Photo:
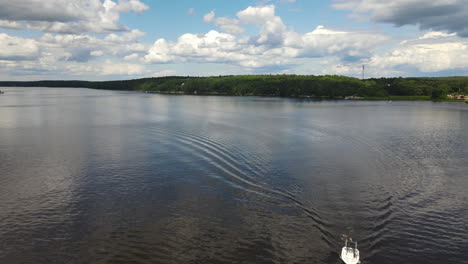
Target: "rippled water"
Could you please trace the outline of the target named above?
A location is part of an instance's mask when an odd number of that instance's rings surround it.
[[[81,89],[1,88],[6,91],[0,98],[0,263],[338,263],[342,234],[351,234],[359,243],[363,263],[468,263],[468,108],[467,104],[419,102],[318,102],[306,100],[264,98],[173,96]]]

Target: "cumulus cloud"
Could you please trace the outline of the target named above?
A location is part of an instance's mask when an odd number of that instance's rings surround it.
[[[125,56],[124,55],[124,60],[129,61],[135,60],[139,59],[140,55],[137,53],[132,53],[132,54]]]
[[[383,68],[414,67],[420,71],[425,73],[466,68],[468,67],[468,41],[455,36],[446,35],[439,33],[430,33],[417,40],[403,42],[398,47],[388,54],[374,56],[370,61],[371,66]]]
[[[238,18],[245,24],[249,24],[256,25],[261,27],[261,31],[257,39],[257,43],[267,43],[271,44],[280,43],[284,38],[287,31],[285,25],[280,17],[275,15],[275,5],[267,5],[269,6],[255,7],[249,7],[246,9],[237,13]]]
[[[225,32],[232,34],[240,34],[244,33],[244,29],[240,26],[240,21],[236,19],[224,17],[216,18],[215,15],[215,11],[211,11],[211,12],[205,15],[203,19],[205,23],[213,23],[217,26],[219,27]]]
[[[18,0],[12,1],[0,0],[1,5],[0,14],[0,27],[4,27],[14,25],[18,28],[21,27],[21,23],[25,23],[27,28],[47,32],[74,34],[86,32],[101,33],[116,31],[124,31],[128,28],[119,24],[120,14],[126,12],[141,13],[149,8],[139,0],[120,0],[117,2],[110,0],[90,0],[86,1],[76,0],[70,0],[66,1],[58,0],[39,1],[29,0]]]
[[[1,20],[0,21],[0,28],[13,29],[21,29],[24,27],[21,24],[15,21]]]
[[[372,56],[370,59],[360,62],[366,64],[369,73],[374,76],[393,76],[424,73],[424,74],[431,73],[468,68],[468,41],[453,34],[448,34],[440,32],[429,32],[423,36],[413,40],[401,42],[396,48],[385,54]],[[340,74],[354,74],[361,64],[354,64],[341,64],[334,66],[334,72]]]
[[[261,28],[261,33],[258,37],[257,41],[262,42],[269,42],[271,43],[282,38],[282,36],[286,31],[286,27],[280,17],[275,15],[275,5],[265,5],[267,6],[248,7],[248,8],[237,13],[235,18],[222,17],[216,18],[214,10],[204,16],[204,21],[207,23],[213,23],[226,33],[235,34],[241,34],[245,32],[244,28],[241,26],[251,25],[255,25]]]
[[[139,42],[138,39],[145,34],[137,29],[120,34],[108,34],[104,39],[86,35],[62,34],[55,34],[47,33],[37,39],[38,42],[44,51],[42,55],[44,57],[52,57],[59,61],[72,61],[85,62],[95,57],[99,57],[105,55],[123,57],[135,53],[145,53],[149,48],[149,46]]]
[[[390,23],[398,26],[409,25],[418,25],[423,29],[431,29],[435,31],[447,31],[451,33],[456,33],[460,36],[464,37],[468,37],[468,4],[466,0],[434,0],[430,1],[422,0],[397,0],[393,1],[377,0],[334,0],[333,8],[340,9],[351,10],[354,15],[363,16],[370,15],[371,19],[377,22]]]
[[[11,1],[1,0],[0,18],[13,21],[31,21],[68,22],[76,20],[79,20],[80,10],[80,6],[79,1],[67,1],[55,0],[43,1],[21,0]]]
[[[235,21],[237,25],[256,25],[259,29],[258,35],[247,37],[239,37],[227,30],[220,32],[213,30],[205,34],[183,34],[177,41],[173,42],[163,39],[157,40],[144,58],[144,62],[155,63],[199,62],[230,63],[249,68],[258,68],[274,66],[283,66],[289,64],[293,64],[295,59],[328,56],[337,56],[345,60],[370,56],[370,50],[387,40],[385,36],[369,32],[349,32],[333,30],[320,26],[310,32],[303,34],[288,30],[280,17],[275,15],[275,6],[270,5],[266,6],[250,7],[237,13]],[[212,22],[218,25],[221,18],[216,18],[214,10],[203,17],[206,23]]]
[[[466,38],[466,8],[461,6],[459,0],[438,0],[424,3],[420,0],[392,1],[368,0],[334,0],[334,7],[338,9],[352,9],[354,15],[370,15],[374,21],[392,23],[396,25],[416,24],[422,27],[439,29],[400,43],[392,48],[386,46],[387,53],[374,53],[379,48],[390,43],[388,37],[377,32],[343,30],[321,26],[304,33],[291,30],[276,13],[276,7],[265,3],[294,2],[289,0],[264,1],[262,5],[249,7],[236,13],[232,16],[219,17],[214,10],[203,17],[204,22],[212,24],[218,28],[203,34],[184,34],[175,40],[159,39],[150,45],[139,41],[146,34],[137,29],[131,30],[119,24],[121,12],[142,12],[148,8],[141,0],[89,0],[85,2],[76,0],[65,1],[53,0],[48,1],[18,0],[11,2],[0,0],[0,28],[17,29],[27,28],[43,31],[41,36],[29,39],[0,33],[0,73],[23,74],[38,76],[42,74],[79,76],[140,75],[153,75],[161,76],[173,74],[171,70],[155,72],[150,64],[195,63],[214,63],[239,66],[248,71],[263,72],[292,69],[305,68],[308,62],[312,67],[324,69],[324,74],[331,73],[353,75],[360,73],[361,65],[366,63],[369,76],[382,76],[415,75],[468,68],[468,42]],[[252,28],[257,28],[257,33],[250,34]],[[451,23],[457,19],[459,23]]]
[[[34,40],[17,37],[10,36],[6,34],[0,34],[0,60],[30,60],[35,58],[39,56],[39,47],[38,42]]]
[[[147,52],[150,46],[139,42],[139,38],[145,34],[138,30],[134,30],[117,34],[113,33],[102,38],[88,35],[58,34],[46,33],[39,37],[32,39],[11,36],[7,34],[0,34],[0,71],[4,72],[7,71],[14,75],[19,74],[37,75],[47,73],[54,73],[60,75],[72,74],[70,75],[91,74],[95,71],[95,75],[136,75],[148,73],[143,65],[139,64],[119,63],[118,61],[125,57],[125,60],[136,60]],[[108,62],[113,61],[117,59],[115,63]]]

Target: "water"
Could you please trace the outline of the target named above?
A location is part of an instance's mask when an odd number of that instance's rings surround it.
[[[349,234],[359,242],[363,263],[468,263],[468,107],[464,104],[420,102],[318,102],[306,100],[264,98],[173,96],[81,89],[1,88],[7,92],[0,98],[0,263],[340,263],[341,234]]]

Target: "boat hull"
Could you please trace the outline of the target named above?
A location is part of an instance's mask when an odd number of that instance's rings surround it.
[[[359,250],[349,247],[343,247],[342,250],[341,254],[341,258],[345,264],[358,264],[360,256],[359,255]]]

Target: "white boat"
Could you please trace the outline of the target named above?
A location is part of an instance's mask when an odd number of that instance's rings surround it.
[[[359,251],[357,248],[357,242],[352,241],[352,238],[345,238],[345,245],[342,249],[341,254],[341,258],[345,264],[356,264],[360,263],[360,260]],[[350,244],[355,244],[353,248],[352,245],[348,245],[348,240]]]

